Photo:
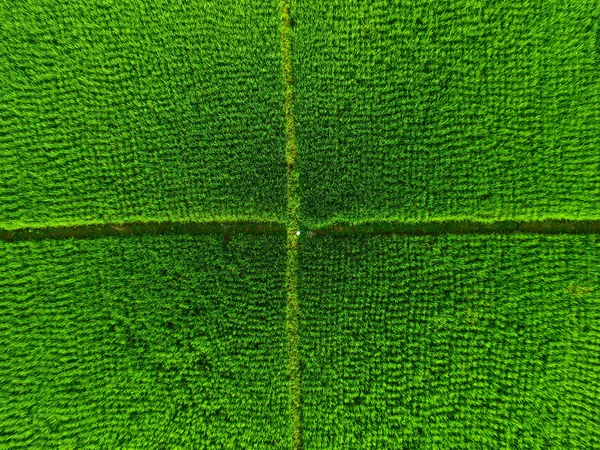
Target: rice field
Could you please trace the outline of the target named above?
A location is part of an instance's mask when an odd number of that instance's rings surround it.
[[[600,166],[600,8],[596,0],[453,0],[449,1],[269,0],[90,0],[0,0],[0,443],[2,449],[497,449],[600,449]]]

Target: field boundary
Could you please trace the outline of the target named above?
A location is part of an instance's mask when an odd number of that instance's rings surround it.
[[[296,168],[297,149],[293,106],[294,100],[292,55],[293,33],[294,21],[292,15],[292,0],[280,0],[280,18],[282,65],[283,96],[285,119],[285,155],[287,170],[287,184],[286,188],[287,210],[286,224],[287,234],[286,289],[287,302],[286,315],[286,328],[288,339],[288,364],[289,376],[291,445],[294,450],[300,450],[302,446],[302,409],[300,355],[300,309],[297,288],[298,255],[300,216],[300,197],[298,193],[299,178]]]
[[[131,236],[147,234],[153,235],[172,234],[238,234],[242,233],[253,234],[287,234],[289,243],[298,246],[297,224],[291,228],[288,223],[278,222],[191,222],[153,221],[144,222],[113,223],[48,227],[32,227],[10,230],[0,229],[0,241],[8,242],[26,240],[61,239],[90,239],[115,236]],[[301,235],[308,235],[312,237],[327,236],[349,237],[356,235],[425,235],[448,234],[510,234],[514,233],[531,234],[600,234],[600,220],[564,220],[554,219],[541,221],[504,221],[488,222],[466,221],[430,221],[410,223],[398,222],[380,222],[376,221],[353,225],[349,224],[341,224],[301,231]]]
[[[412,222],[394,222],[376,221],[357,224],[340,224],[309,230],[308,234],[312,236],[337,236],[341,237],[359,235],[425,235],[448,234],[510,234],[514,233],[533,234],[600,234],[600,220],[567,220],[553,219],[538,221],[519,221],[509,220],[489,222],[485,222],[458,220]]]
[[[282,234],[286,232],[285,224],[276,222],[195,222],[150,221],[152,222],[140,222],[95,224],[68,226],[46,227],[33,227],[10,230],[0,230],[0,241],[10,242],[14,241],[55,239],[59,240],[66,239],[90,239],[108,237],[122,237],[142,235],[185,234],[193,235],[200,234],[221,234],[225,235],[242,233],[249,234]]]

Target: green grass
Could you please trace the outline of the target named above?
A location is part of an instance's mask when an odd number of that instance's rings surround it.
[[[597,75],[599,63],[600,9],[597,0],[570,2],[551,0],[458,0],[414,1],[296,0],[294,6],[294,109],[303,224],[306,228],[341,222],[355,223],[371,220],[495,220],[600,219],[600,79]]]
[[[0,244],[3,270],[0,274],[0,330],[2,382],[0,386],[0,447],[13,449],[48,448],[289,448],[289,402],[285,316],[285,234],[273,236],[239,235],[226,239],[222,236],[148,236],[83,240],[50,240]]]
[[[232,221],[237,220],[284,220],[286,207],[285,141],[278,0],[210,1],[163,0],[155,2],[132,0],[118,1],[0,0],[0,117],[0,228],[11,228],[152,220]]]
[[[523,448],[540,449],[598,448],[600,444],[600,309],[600,272],[596,269],[600,258],[600,239],[596,235],[556,236],[522,235],[449,236],[325,237],[303,239],[300,246],[298,290],[302,318],[300,332],[304,418],[303,435],[305,449],[433,448],[438,449]]]

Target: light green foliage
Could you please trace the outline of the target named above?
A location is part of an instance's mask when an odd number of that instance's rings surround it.
[[[0,10],[0,228],[11,228],[145,220],[282,220],[285,216],[285,191],[284,122],[278,1],[251,0],[237,1],[178,0],[68,1],[58,0],[2,1]]]
[[[527,220],[552,218],[599,219],[600,205],[600,92],[599,62],[600,10],[598,1],[516,0],[488,1],[479,0],[427,1],[299,0],[295,2],[294,65],[295,118],[302,211],[304,225],[312,227],[342,221],[356,223],[380,219],[413,220],[445,219],[496,220],[508,219]]]
[[[0,275],[0,344],[2,348],[0,359],[0,447],[13,449],[50,448],[154,448],[289,448],[289,397],[285,319],[285,236],[238,235],[226,239],[222,236],[153,236],[83,240],[54,240],[1,244],[2,271]]]
[[[482,235],[466,236],[448,236],[308,238],[301,243],[298,286],[301,312],[300,355],[304,365],[302,387],[304,413],[303,432],[305,449],[433,448],[438,449],[522,448],[537,449],[598,448],[600,444],[600,307],[600,274],[597,269],[600,258],[600,241],[597,236]]]

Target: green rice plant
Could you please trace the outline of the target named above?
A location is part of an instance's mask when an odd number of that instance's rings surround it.
[[[281,220],[285,217],[286,170],[284,153],[284,122],[278,1],[274,0],[212,1],[161,0],[157,1],[56,0],[2,1],[0,10],[0,227],[7,229],[35,226],[79,225],[93,223],[170,220],[189,221]]]
[[[285,235],[270,236],[244,235],[230,236],[144,236],[82,240],[40,240],[0,244],[3,269],[0,274],[0,341],[2,348],[0,359],[0,447],[15,449],[50,448],[211,448],[289,448],[289,403],[285,317]]]
[[[294,110],[303,223],[309,228],[341,222],[358,223],[376,220],[418,221],[437,220],[491,220],[600,219],[600,87],[599,66],[600,3],[594,0],[573,1],[541,0],[444,0],[424,1],[300,0],[294,2]]]
[[[319,237],[302,239],[299,255],[300,351],[302,364],[303,434],[304,449],[428,448],[432,449],[530,448],[537,449],[597,448],[600,444],[600,355],[600,239],[590,235],[510,235],[445,235],[439,236]]]
[[[600,154],[599,1],[521,0],[265,0],[0,0],[0,448],[373,449],[600,449]]]

